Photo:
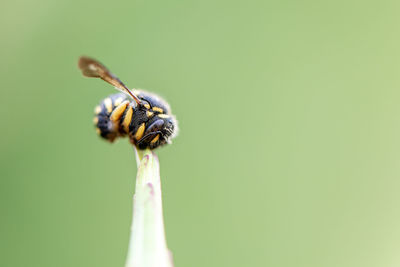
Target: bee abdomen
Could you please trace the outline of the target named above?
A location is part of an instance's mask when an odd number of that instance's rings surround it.
[[[127,98],[124,94],[114,94],[104,99],[95,109],[95,116],[94,121],[96,128],[97,133],[103,138],[111,142],[112,142],[119,136],[128,133],[131,120],[128,116],[132,116],[133,111]],[[124,126],[129,125],[126,127]]]

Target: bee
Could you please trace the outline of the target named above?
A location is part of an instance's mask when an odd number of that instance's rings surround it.
[[[148,148],[153,149],[171,143],[171,139],[175,137],[178,130],[176,118],[172,115],[171,110],[167,102],[155,94],[141,90],[129,90],[122,81],[114,75],[103,65],[94,59],[87,57],[80,57],[78,65],[84,76],[99,78],[112,85],[123,93],[114,94],[102,100],[100,105],[96,106],[95,111],[94,123],[98,134],[105,139],[112,142],[118,137],[128,136],[131,143],[140,149],[144,149]]]

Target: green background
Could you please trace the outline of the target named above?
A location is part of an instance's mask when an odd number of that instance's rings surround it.
[[[106,1],[2,0],[0,6],[0,93],[1,129],[0,154],[0,266],[10,267],[79,266],[123,266],[127,250],[136,168],[134,153],[125,139],[111,145],[97,138],[92,122],[94,106],[103,98],[116,91],[101,81],[82,77],[76,66],[78,57],[83,54],[98,58],[129,86],[157,92],[168,100],[179,121],[181,130],[173,145],[158,150],[161,166],[165,222],[168,244],[174,255],[175,266],[201,266],[392,267],[400,265],[400,52],[400,1],[235,1],[221,0],[183,1]]]

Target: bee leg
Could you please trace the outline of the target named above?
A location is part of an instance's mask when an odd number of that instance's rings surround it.
[[[147,146],[148,145],[142,146],[147,143],[151,140],[156,137],[157,134],[161,134],[163,132],[159,131],[157,131],[149,133],[144,136],[137,142],[137,146],[142,149],[142,148],[146,148]]]
[[[160,119],[157,120],[150,125],[145,132],[145,136],[150,133],[155,132],[161,130],[164,125],[164,120]]]

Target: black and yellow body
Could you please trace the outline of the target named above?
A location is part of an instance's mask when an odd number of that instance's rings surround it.
[[[95,116],[94,121],[98,134],[112,143],[118,137],[128,136],[130,142],[140,149],[145,149],[147,148],[154,149],[170,142],[177,132],[177,123],[175,118],[171,113],[169,105],[162,99],[158,96],[154,94],[140,90],[135,90],[134,93],[140,100],[140,105],[125,94],[120,93],[111,95],[103,100],[95,109]]]
[[[112,142],[118,137],[128,136],[132,144],[141,149],[154,149],[170,142],[172,138],[176,136],[178,128],[176,119],[172,114],[168,103],[158,96],[152,93],[141,90],[131,90],[117,77],[108,70],[105,66],[95,59],[83,56],[78,60],[78,66],[85,77],[99,78],[110,84],[123,93],[115,94],[111,95],[103,100],[95,109],[95,116],[94,121],[98,134],[105,139]]]

